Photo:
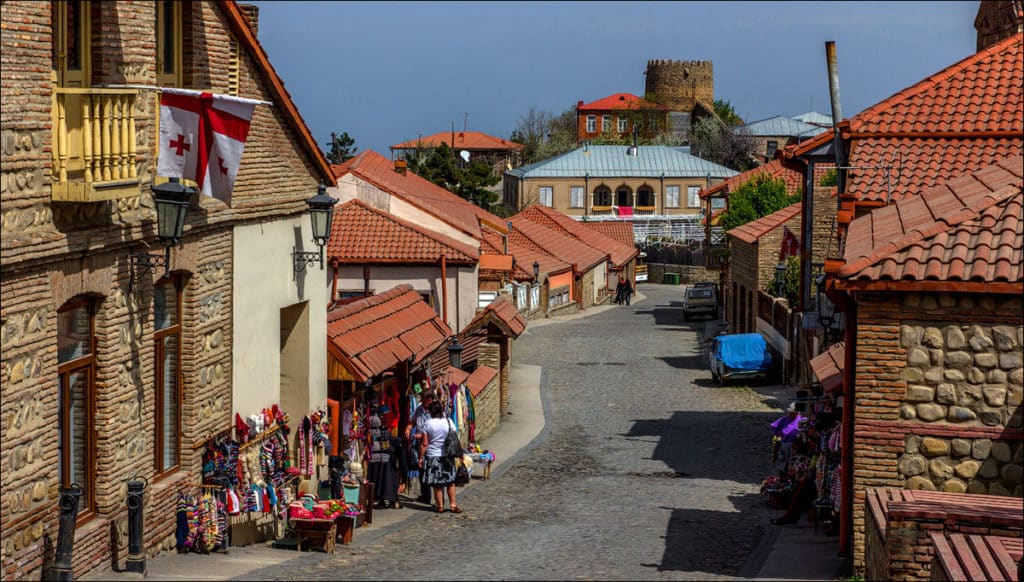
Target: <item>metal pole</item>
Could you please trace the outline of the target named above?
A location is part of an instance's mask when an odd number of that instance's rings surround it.
[[[54,563],[51,567],[50,579],[58,581],[73,581],[72,558],[79,503],[83,491],[76,482],[68,488],[61,490],[59,504],[60,511],[58,537]]]
[[[801,262],[800,311],[806,311],[811,297],[811,289],[812,271],[811,264],[813,252],[814,198],[814,183],[815,165],[814,161],[808,160],[807,165],[803,198],[802,203],[802,219]]]
[[[128,554],[126,562],[126,571],[131,573],[146,574],[146,558],[143,547],[144,507],[144,493],[147,482],[137,479],[131,479],[127,485],[127,498],[126,503],[128,510]]]
[[[846,157],[840,135],[839,124],[842,120],[838,66],[834,40],[825,42],[826,49],[827,65],[829,80],[829,87],[831,102],[836,164],[837,190],[840,194],[845,192],[845,175]]]

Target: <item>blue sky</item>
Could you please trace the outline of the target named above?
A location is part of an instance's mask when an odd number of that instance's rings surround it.
[[[716,98],[728,99],[747,122],[777,115],[794,116],[810,110],[830,113],[824,46],[826,40],[836,41],[843,112],[845,118],[975,52],[974,20],[979,2],[964,2],[563,2],[435,2],[260,2],[260,40],[318,142],[323,146],[332,131],[350,133],[360,150],[373,149],[388,156],[388,145],[455,127],[461,129],[468,113],[468,129],[506,137],[531,105],[558,113],[580,100],[591,101],[620,91],[643,95],[645,66],[649,59],[713,60]]]

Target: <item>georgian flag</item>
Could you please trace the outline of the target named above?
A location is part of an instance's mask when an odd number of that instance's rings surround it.
[[[798,239],[792,231],[784,226],[784,232],[779,255],[779,262],[785,262],[786,258],[800,253],[800,244]]]
[[[192,180],[199,184],[202,194],[220,199],[230,206],[232,188],[237,174],[255,105],[260,102],[254,100],[174,88],[161,89],[160,114],[160,147],[157,168],[157,175]]]

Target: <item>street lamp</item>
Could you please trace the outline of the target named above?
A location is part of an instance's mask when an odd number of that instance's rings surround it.
[[[835,305],[828,297],[826,293],[826,276],[823,274],[816,279],[816,296],[818,323],[824,329],[824,337],[826,345],[831,343],[831,338],[833,334],[833,328],[837,320],[837,315],[835,311]]]
[[[538,282],[539,278],[539,270],[540,266],[538,261],[533,262],[533,272],[535,285]]]
[[[166,275],[169,268],[170,250],[172,246],[180,244],[190,199],[195,192],[194,188],[183,186],[179,178],[173,177],[166,183],[152,186],[157,216],[157,236],[159,241],[165,244],[164,255],[147,253],[130,253],[129,258],[130,270],[129,291],[134,288],[135,282],[140,278],[157,267],[164,267]]]
[[[306,200],[310,213],[313,241],[319,247],[319,251],[300,251],[293,247],[294,272],[302,272],[309,266],[316,264],[322,269],[324,265],[323,256],[323,248],[329,239],[333,218],[334,206],[338,200],[327,195],[325,183],[321,182],[316,195]]]
[[[462,369],[462,358],[463,346],[459,344],[457,338],[449,345],[448,350],[450,366],[457,369]]]

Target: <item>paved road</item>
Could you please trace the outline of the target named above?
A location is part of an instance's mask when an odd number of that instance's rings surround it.
[[[478,484],[460,500],[465,514],[430,515],[366,546],[338,546],[337,553],[262,571],[260,577],[294,579],[715,579],[756,572],[771,512],[758,492],[760,480],[767,474],[768,438],[765,426],[779,415],[771,399],[746,388],[712,386],[695,349],[699,322],[682,322],[679,286],[644,285],[645,300],[583,318],[534,328],[516,341],[514,360],[544,367],[549,418],[542,442],[500,478]]]

